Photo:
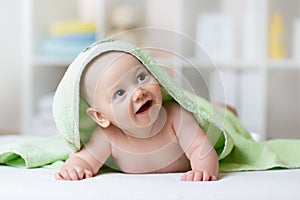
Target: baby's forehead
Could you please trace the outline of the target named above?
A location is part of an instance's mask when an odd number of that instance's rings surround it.
[[[126,70],[132,66],[135,68],[140,66],[143,64],[137,58],[130,54],[126,52],[116,51],[109,51],[111,52],[106,52],[101,54],[96,57],[90,62],[86,68],[84,73],[83,74],[83,78],[87,84],[91,84],[93,85],[102,82],[108,78],[108,76],[113,78],[114,77],[122,76],[122,71]]]
[[[94,69],[90,71],[101,72],[107,71],[107,69],[114,65],[124,65],[124,63],[133,62],[140,66],[141,64],[141,62],[134,56],[129,53],[125,52],[117,51],[112,51],[108,52],[101,54],[92,60],[88,65],[89,65],[88,68],[94,68]]]
[[[95,58],[90,64],[89,68],[95,68],[90,71],[94,71],[96,74],[109,75],[113,75],[117,71],[115,70],[125,71],[129,71],[133,68],[135,68],[143,66],[139,59],[129,53],[125,52],[115,51],[111,51],[113,52],[108,52],[104,54],[102,54]]]
[[[100,54],[96,57],[89,63],[89,67],[91,67],[97,65],[100,70],[102,69],[102,70],[106,68],[108,66],[113,62],[124,56],[128,54],[129,53],[118,51],[111,51]]]
[[[106,52],[101,54],[97,56],[87,64],[87,66],[83,75],[86,78],[90,80],[93,80],[96,76],[99,77],[99,75],[103,74],[111,64],[113,61],[117,59],[126,54],[125,52],[109,51],[111,52]]]

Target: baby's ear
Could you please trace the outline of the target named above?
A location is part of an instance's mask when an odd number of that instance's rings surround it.
[[[88,108],[86,111],[89,116],[98,124],[103,128],[108,128],[106,127],[110,126],[110,121],[103,116],[101,112],[94,108]]]

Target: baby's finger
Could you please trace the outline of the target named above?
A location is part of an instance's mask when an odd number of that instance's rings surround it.
[[[211,176],[211,181],[217,181],[217,177],[215,176]]]
[[[56,180],[63,180],[63,178],[59,172],[55,173],[54,177],[55,177]]]
[[[180,179],[182,181],[186,181],[186,173],[182,175]]]
[[[84,172],[84,177],[87,178],[91,178],[93,175],[91,171],[85,169]]]
[[[202,180],[205,181],[209,181],[210,177],[210,174],[207,172],[203,172],[203,176]]]
[[[188,176],[190,176],[191,171],[184,173],[181,178],[182,181],[188,181]]]
[[[61,170],[60,175],[62,178],[62,180],[71,180],[71,178],[67,170],[66,169],[62,169],[64,170]]]
[[[78,180],[78,176],[77,171],[73,168],[69,169],[67,169],[67,171],[69,175],[70,179],[68,180]]]
[[[196,171],[195,173],[194,171],[194,176],[193,181],[201,181],[203,176],[203,175],[202,171]]]
[[[193,171],[189,171],[188,173],[187,171],[186,180],[187,181],[193,181],[194,176],[194,172]]]
[[[77,173],[77,177],[79,181],[80,180],[84,178],[84,169],[80,168],[75,168]]]

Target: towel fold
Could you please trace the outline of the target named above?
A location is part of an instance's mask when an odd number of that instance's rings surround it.
[[[50,165],[54,168],[61,166],[61,161],[67,159],[72,152],[73,152],[59,134],[55,136],[47,137],[48,138],[42,137],[24,140],[14,143],[12,143],[0,146],[0,163],[5,164],[10,166],[21,167],[26,167],[31,168],[45,166]]]
[[[122,51],[130,53],[140,61],[157,80],[161,86],[163,91],[163,101],[175,101],[180,104],[183,108],[192,113],[213,144],[219,157],[220,163],[219,172],[251,170],[263,170],[280,167],[289,168],[296,168],[300,167],[300,140],[274,140],[263,142],[258,142],[253,140],[248,132],[239,121],[233,113],[222,108],[214,108],[211,103],[204,99],[180,88],[168,74],[147,54],[141,49],[131,44],[125,42],[112,40],[103,40],[95,43],[81,52],[68,68],[55,93],[53,107],[54,118],[61,137],[38,140],[31,140],[32,146],[24,143],[10,146],[0,147],[0,163],[16,166],[23,165],[27,167],[31,167],[42,166],[58,160],[64,160],[73,152],[78,151],[81,147],[82,143],[88,140],[93,130],[97,125],[93,122],[85,112],[86,104],[80,97],[80,80],[82,72],[90,61],[97,56],[102,53],[110,51]]]

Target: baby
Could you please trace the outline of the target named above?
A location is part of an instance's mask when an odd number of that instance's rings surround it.
[[[160,86],[155,79],[139,61],[129,53],[117,51],[111,51],[100,55],[91,61],[82,75],[81,84],[81,94],[90,107],[85,111],[99,126],[95,129],[88,143],[79,151],[68,158],[59,172],[54,175],[57,180],[78,180],[91,177],[95,175],[108,158],[112,156],[120,170],[126,173],[158,173],[185,172],[180,179],[184,181],[217,181],[218,165],[218,156],[212,145],[192,114],[182,108],[176,103],[162,103],[162,95]]]

